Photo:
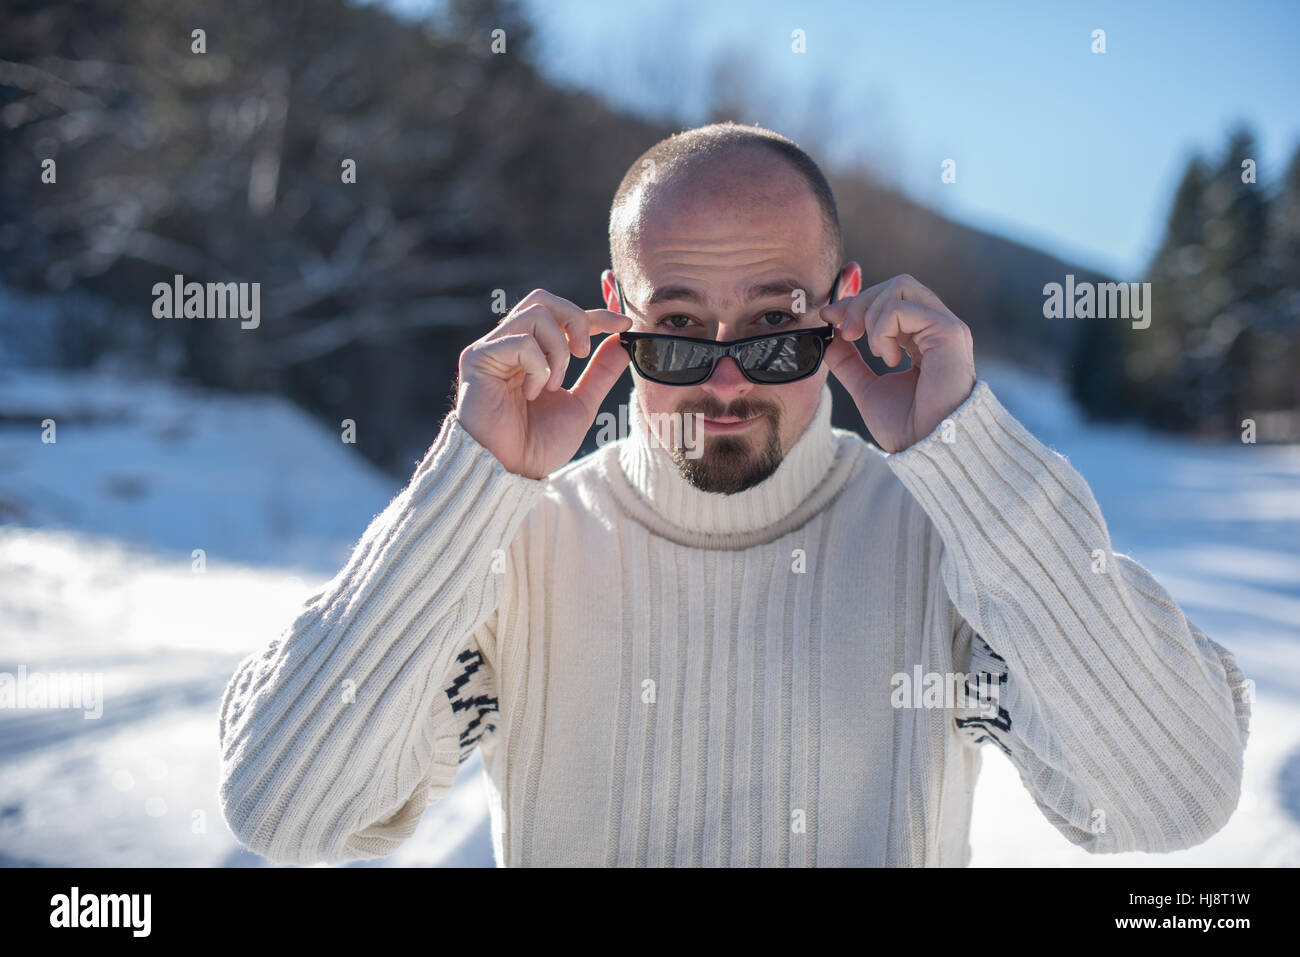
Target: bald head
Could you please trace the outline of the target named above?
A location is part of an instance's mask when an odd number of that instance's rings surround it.
[[[635,160],[623,178],[612,202],[609,225],[611,263],[615,276],[628,275],[627,263],[637,256],[637,248],[650,221],[699,214],[748,217],[766,205],[814,204],[822,224],[822,261],[828,274],[837,268],[842,258],[842,242],[836,205],[830,187],[818,166],[793,142],[769,130],[723,122],[688,130],[660,141]]]

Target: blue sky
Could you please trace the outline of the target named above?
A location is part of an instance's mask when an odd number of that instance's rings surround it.
[[[843,0],[809,3],[750,0],[613,2],[597,0],[521,0],[537,28],[529,58],[561,83],[594,90],[616,103],[683,126],[702,120],[718,63],[734,62],[753,110],[741,119],[772,127],[802,142],[824,165],[865,162],[909,196],[944,214],[1137,282],[1160,238],[1176,182],[1194,150],[1216,160],[1233,126],[1244,121],[1257,135],[1260,185],[1274,183],[1300,141],[1300,0],[1236,3],[1006,2],[884,3]],[[1107,53],[1092,53],[1092,30],[1105,29]],[[957,182],[939,181],[944,159],[956,161]],[[792,53],[792,30],[804,30],[806,54]],[[421,0],[395,0],[394,7],[427,8]]]

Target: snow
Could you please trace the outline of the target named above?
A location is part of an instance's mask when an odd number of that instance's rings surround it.
[[[231,837],[217,807],[216,707],[238,660],[280,632],[312,590],[332,577],[369,521],[403,484],[371,467],[333,433],[279,398],[206,393],[165,382],[9,368],[0,371],[0,671],[101,673],[107,705],[97,721],[69,709],[0,709],[0,865],[179,866],[266,866]],[[1300,518],[1300,446],[1202,444],[1081,422],[1057,385],[991,362],[980,368],[1005,406],[1089,478],[1117,548],[1147,566],[1207,633],[1233,652],[1258,687],[1241,806],[1224,830],[1197,848],[1168,855],[1089,855],[1070,844],[1045,821],[1002,753],[987,747],[971,828],[974,866],[1300,865]],[[356,866],[493,865],[482,766],[477,754],[462,767],[450,795],[427,810],[415,835],[390,858]],[[57,422],[57,443],[41,443],[41,421]]]
[[[1091,855],[1066,842],[1039,812],[1007,758],[987,747],[972,820],[972,866],[1295,866],[1300,863],[1300,625],[1300,446],[1232,443],[1200,443],[1157,435],[1136,427],[1105,427],[1084,423],[1059,389],[1019,370],[991,364],[980,369],[1002,403],[1041,440],[1061,452],[1088,481],[1107,521],[1114,549],[1138,560],[1165,586],[1193,622],[1236,656],[1239,667],[1257,686],[1240,804],[1227,826],[1200,846],[1169,854]]]

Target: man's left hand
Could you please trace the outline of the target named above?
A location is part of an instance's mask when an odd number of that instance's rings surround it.
[[[821,308],[820,317],[838,328],[825,357],[829,367],[850,393],[869,431],[886,452],[900,452],[927,436],[969,397],[976,381],[971,330],[947,308],[933,292],[905,273]],[[853,342],[865,335],[870,351],[890,366],[900,365],[906,352],[913,366],[906,372],[878,376],[871,370]]]

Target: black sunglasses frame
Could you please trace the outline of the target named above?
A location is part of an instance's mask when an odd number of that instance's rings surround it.
[[[624,332],[619,334],[619,342],[627,352],[637,373],[649,381],[664,385],[693,386],[707,381],[713,374],[719,361],[726,356],[731,356],[747,380],[760,385],[779,385],[799,381],[815,374],[824,360],[826,349],[833,339],[835,327],[828,322],[823,327],[774,332],[727,342],[656,333]],[[784,337],[815,337],[821,345],[817,360],[808,372],[774,382],[755,379],[740,360],[740,350],[751,343]],[[637,361],[634,342],[644,339],[663,339],[675,341],[685,340],[712,351],[711,360],[706,372],[697,380],[689,382],[667,381],[646,373]],[[842,268],[838,273],[828,297],[827,305],[834,302],[842,276]],[[619,281],[615,278],[615,286],[618,293],[621,314],[627,315],[625,302]]]

